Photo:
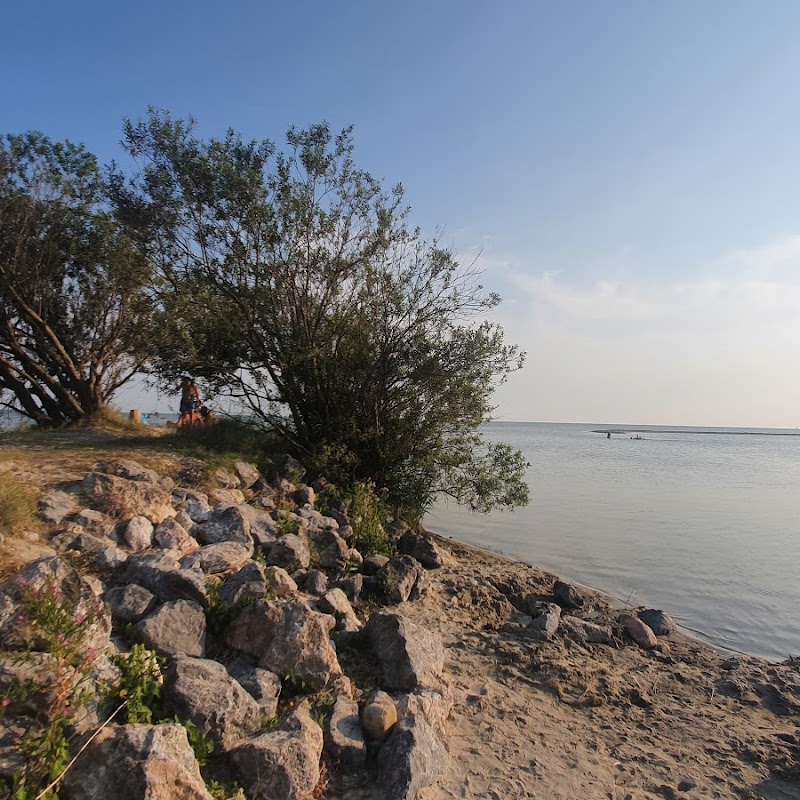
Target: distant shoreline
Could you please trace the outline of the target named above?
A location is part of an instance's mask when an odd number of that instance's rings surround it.
[[[659,429],[631,428],[621,429],[609,428],[592,430],[591,432],[602,434],[624,434],[635,433],[668,434],[711,435],[763,436],[772,436],[795,437],[800,436],[800,431],[796,432],[783,432],[718,430]]]

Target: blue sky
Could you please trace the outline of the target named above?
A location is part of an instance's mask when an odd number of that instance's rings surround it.
[[[484,283],[507,298],[495,317],[529,353],[527,367],[498,392],[499,414],[507,419],[777,426],[800,426],[800,377],[793,375],[800,339],[800,159],[797,155],[800,123],[800,5],[795,2],[540,2],[449,0],[395,3],[367,2],[18,3],[4,10],[0,119],[4,130],[42,129],[52,137],[82,141],[103,159],[120,158],[120,122],[154,105],[199,118],[201,134],[218,135],[231,126],[248,136],[278,140],[287,126],[326,120],[335,128],[355,124],[356,160],[389,184],[404,183],[415,220],[429,235],[442,226],[445,240],[468,260],[479,253]],[[119,402],[150,407],[175,400],[128,391]]]

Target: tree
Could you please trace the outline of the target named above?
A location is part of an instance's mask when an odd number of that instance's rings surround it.
[[[0,402],[40,424],[75,420],[95,414],[144,363],[138,347],[148,323],[149,302],[144,288],[149,280],[148,263],[109,210],[106,186],[95,157],[78,144],[53,142],[38,132],[0,138]]]
[[[288,132],[286,152],[278,152],[270,142],[246,141],[232,130],[221,140],[200,141],[191,122],[176,121],[164,112],[151,111],[147,119],[125,125],[126,148],[143,166],[132,182],[117,175],[116,195],[122,215],[139,226],[153,246],[148,252],[162,278],[162,347],[154,362],[161,374],[173,379],[185,371],[202,376],[214,390],[228,392],[262,423],[280,434],[296,453],[338,481],[371,480],[388,490],[391,503],[420,514],[440,491],[483,511],[495,504],[511,506],[527,502],[523,456],[504,445],[483,445],[478,428],[491,412],[490,399],[495,383],[522,364],[523,353],[504,343],[502,329],[488,322],[473,323],[500,302],[496,295],[484,293],[473,267],[462,268],[452,253],[410,227],[400,186],[387,193],[376,179],[354,165],[351,130],[333,137],[325,124]]]

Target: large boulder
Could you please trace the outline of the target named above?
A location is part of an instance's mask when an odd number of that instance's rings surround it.
[[[448,756],[446,749],[429,724],[420,717],[401,720],[391,736],[381,749],[378,758],[378,783],[386,800],[416,800],[421,790],[434,784],[446,771]]]
[[[654,609],[644,609],[637,613],[638,618],[648,626],[656,636],[667,636],[674,632],[676,627],[673,619],[663,611]]]
[[[200,569],[204,574],[211,575],[225,573],[240,569],[250,558],[253,549],[252,544],[248,547],[234,542],[222,542],[202,547],[180,561],[182,567]]]
[[[43,496],[39,499],[38,506],[38,515],[45,522],[52,526],[60,525],[63,520],[68,516],[76,512],[77,508],[77,503],[74,496],[62,491],[56,491]]]
[[[271,671],[253,665],[248,657],[240,655],[227,664],[228,673],[256,700],[267,720],[277,714],[278,702],[282,687],[281,678]]]
[[[307,800],[320,778],[319,763],[323,747],[323,736],[321,728],[311,718],[305,706],[300,706],[278,729],[263,734],[248,741],[231,751],[230,756],[236,769],[239,782],[251,800]]]
[[[357,702],[343,695],[338,695],[328,723],[328,733],[325,743],[325,748],[340,765],[349,768],[359,768],[366,765],[367,750],[359,715]]]
[[[266,559],[269,565],[281,567],[290,572],[308,568],[311,560],[310,548],[304,538],[294,534],[288,534],[278,539],[270,548]]]
[[[409,555],[393,556],[378,572],[377,576],[380,581],[387,599],[392,603],[401,603],[408,600],[414,587],[423,571],[422,567],[416,559]]]
[[[243,461],[237,461],[232,464],[232,470],[234,474],[238,479],[238,488],[249,489],[262,478],[257,468],[253,465]]]
[[[279,599],[292,596],[297,593],[298,589],[297,584],[287,571],[280,567],[274,566],[266,567],[265,574],[268,595],[274,599]]]
[[[172,502],[178,510],[184,510],[195,523],[200,523],[204,522],[208,519],[211,509],[208,496],[200,492],[194,490],[182,488],[173,489],[172,496]]]
[[[634,642],[644,649],[650,649],[654,648],[658,645],[658,641],[652,629],[640,619],[628,613],[622,613],[618,619],[619,623]]]
[[[160,475],[154,470],[146,468],[139,463],[133,460],[120,460],[111,465],[109,472],[113,475],[131,480],[155,483],[159,483],[162,479]]]
[[[168,551],[163,553],[154,553],[150,552],[134,554],[128,558],[122,577],[123,583],[134,583],[146,588],[158,597],[161,602],[165,602],[184,599],[196,602],[205,607],[208,603],[208,595],[204,575],[200,570],[183,569],[174,554]]]
[[[250,534],[255,543],[259,545],[266,550],[276,541],[278,534],[275,522],[267,511],[262,509],[258,509],[248,504],[242,504],[237,507],[249,524],[250,528]]]
[[[209,515],[207,521],[198,527],[197,536],[200,542],[207,545],[223,542],[233,542],[246,546],[252,546],[252,538],[250,532],[250,523],[238,506],[233,505],[222,508],[215,508]]]
[[[143,587],[136,584],[129,584],[124,586],[111,588],[105,593],[104,598],[111,612],[113,619],[123,624],[138,622],[153,610],[156,604],[156,598],[154,594]]]
[[[201,606],[186,600],[179,600],[165,603],[154,612],[139,622],[134,628],[134,636],[149,648],[168,656],[184,655],[203,657],[205,653],[206,623],[205,615]]]
[[[60,606],[69,610],[73,618],[80,626],[83,647],[101,651],[108,645],[111,629],[111,614],[89,585],[69,563],[57,556],[50,556],[30,563],[20,573],[0,584],[0,649],[40,649],[44,644],[34,628],[30,626],[24,603],[39,603],[39,598],[57,598]]]
[[[235,573],[227,577],[221,585],[219,591],[220,599],[224,607],[229,609],[237,605],[242,605],[265,597],[267,590],[267,584],[263,567],[257,562],[252,561],[247,563]]]
[[[452,710],[454,701],[453,692],[444,684],[436,688],[419,689],[412,693],[405,694],[398,700],[397,707],[398,716],[402,718],[423,718],[439,736],[445,735],[447,720]]]
[[[63,796],[69,800],[107,800],[111,798],[148,798],[152,800],[214,800],[205,785],[184,727],[180,725],[166,724],[154,725],[133,724],[105,728],[98,733],[65,776],[63,787]]]
[[[429,535],[417,534],[410,530],[406,530],[398,541],[398,552],[412,556],[427,569],[435,569],[443,566],[445,559],[444,554]]]
[[[164,549],[177,551],[185,555],[196,551],[200,546],[196,540],[192,537],[184,527],[173,518],[166,519],[155,528],[153,535],[153,539],[158,546]]]
[[[391,612],[376,612],[371,615],[365,629],[382,668],[384,689],[412,690],[418,686],[437,685],[443,671],[445,653],[440,637],[430,629],[419,626],[403,615]]]
[[[170,494],[158,485],[143,481],[132,480],[90,471],[83,480],[83,492],[94,501],[97,506],[112,516],[127,518],[137,514],[144,516],[155,525],[175,514]]]
[[[152,546],[153,540],[154,526],[145,516],[137,515],[131,518],[124,530],[123,537],[125,542],[131,550],[138,551],[146,550]]]
[[[350,549],[344,539],[339,536],[337,532],[328,528],[312,531],[309,535],[310,544],[316,565],[328,569],[341,570],[347,563]]]
[[[244,608],[229,627],[226,636],[226,643],[233,648],[256,657],[260,666],[283,676],[291,674],[314,691],[323,689],[342,673],[328,635],[335,622],[332,617],[312,611],[306,603],[298,598],[275,602],[260,600]]]
[[[337,629],[342,630],[355,631],[360,630],[361,624],[344,592],[341,588],[335,588],[330,590],[322,597],[316,601],[317,608],[324,613],[334,616],[337,621]]]
[[[190,719],[203,734],[211,736],[222,750],[228,750],[244,739],[258,731],[261,720],[261,709],[255,699],[230,675],[223,665],[213,660],[176,655],[170,662],[165,675],[164,692],[168,713],[175,714],[181,719]]]
[[[578,609],[583,608],[585,604],[585,599],[577,589],[572,585],[566,582],[557,579],[554,585],[553,593],[556,603],[565,608]]]

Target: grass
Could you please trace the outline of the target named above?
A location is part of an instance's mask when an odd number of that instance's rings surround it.
[[[0,483],[0,533],[7,535],[17,534],[27,528],[36,527],[36,501],[31,488],[10,474],[4,474]]]

